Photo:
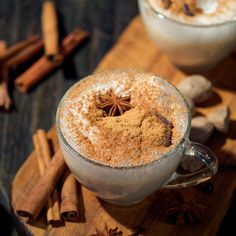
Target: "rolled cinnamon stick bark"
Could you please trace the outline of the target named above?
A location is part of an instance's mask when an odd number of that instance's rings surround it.
[[[0,56],[4,54],[5,53],[7,49],[7,45],[6,41],[2,40],[0,40]]]
[[[28,61],[38,54],[43,48],[43,41],[44,40],[40,39],[39,40],[34,43],[33,43],[28,46],[24,48],[13,57],[7,60],[5,64],[10,68],[15,69],[20,65]]]
[[[79,203],[78,188],[78,184],[76,180],[69,170],[70,169],[68,169],[63,176],[63,178],[62,183],[63,181],[61,192],[61,200],[60,213],[62,218],[67,221],[77,221],[79,217]]]
[[[45,173],[46,165],[43,159],[42,149],[40,143],[39,139],[37,135],[38,134],[34,134],[33,137],[33,141],[36,153],[36,156],[38,164],[40,175],[41,176],[43,176]],[[50,196],[47,202],[47,220],[48,222],[55,217],[53,215],[52,203],[52,199]]]
[[[38,138],[36,134],[34,134],[33,137],[33,141],[36,153],[36,156],[39,170],[40,176],[43,176],[45,172],[46,166],[43,160],[41,149],[41,147],[40,147]]]
[[[56,10],[54,2],[51,0],[47,0],[43,3],[41,19],[43,37],[45,50],[45,55],[50,59],[54,61],[62,60],[62,56],[60,56],[59,43],[58,23]]]
[[[38,37],[40,36],[30,36],[30,37],[24,40],[13,45],[7,49],[4,53],[0,55],[0,63],[2,63],[17,53],[23,49],[27,47],[31,44],[36,42],[41,39]]]
[[[49,143],[45,131],[41,129],[40,128],[34,136],[33,134],[33,140],[37,156],[38,163],[41,176],[45,174],[45,170],[48,166],[51,160],[51,152]],[[55,227],[62,225],[62,220],[60,216],[59,203],[59,198],[57,189],[55,189],[49,198],[47,204],[47,222],[51,225]]]
[[[61,217],[60,214],[59,197],[57,189],[55,189],[51,195],[52,205],[51,210],[52,208],[53,213],[53,217],[49,218],[48,219],[48,223],[53,226],[56,227],[63,225],[63,222]]]
[[[28,198],[23,200],[17,207],[16,205],[16,211],[20,216],[25,217],[29,217],[29,219],[31,219],[35,220],[43,207],[44,207],[49,198],[51,193],[52,193],[56,186],[58,181],[65,170],[66,166],[61,150],[59,149],[55,154],[50,162],[48,167],[47,167],[44,175],[40,177],[37,183],[36,184],[28,194]]]
[[[4,108],[7,112],[9,110],[12,104],[12,102],[11,98],[9,94],[8,86],[9,80],[9,73],[8,68],[7,68],[2,65],[0,65],[0,108]],[[0,56],[4,54],[7,50],[7,45],[6,41],[0,41]]]
[[[42,129],[38,129],[36,134],[38,138],[38,141],[41,147],[42,157],[44,164],[45,162],[46,167],[48,166],[50,162],[52,157],[51,156],[51,152],[49,143],[47,137],[46,132]]]
[[[53,61],[48,60],[45,56],[43,56],[31,66],[31,67],[18,77],[16,78],[15,82],[15,86],[18,90],[22,92],[26,92],[28,91],[36,84],[46,76],[51,73],[58,68],[61,64]],[[63,39],[62,44],[61,53],[64,60],[76,47],[77,47],[88,37],[88,33],[79,29],[77,29],[71,33]]]

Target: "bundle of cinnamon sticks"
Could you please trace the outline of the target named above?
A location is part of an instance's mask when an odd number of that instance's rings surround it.
[[[58,227],[64,225],[64,221],[77,221],[79,216],[79,209],[78,184],[77,182],[66,166],[61,150],[54,151],[55,147],[48,139],[44,130],[40,129],[33,135],[33,139],[40,177],[36,185],[33,187],[28,195],[27,199],[25,199],[16,206],[16,211],[20,216],[29,218],[27,220],[36,220],[42,208],[46,207],[46,213],[47,223],[53,227]]]
[[[60,67],[66,58],[88,37],[88,33],[79,28],[70,33],[63,39],[61,43],[59,42],[57,16],[54,2],[48,0],[43,3],[42,10],[42,19],[41,17],[43,38],[42,40],[39,36],[32,36],[7,48],[5,41],[0,41],[0,108],[2,107],[8,111],[12,103],[8,92],[9,72],[10,70],[14,70],[26,62],[30,61],[37,56],[44,50],[44,54],[24,72],[16,78],[14,84],[17,89],[22,92],[27,92],[34,86],[47,76]]]

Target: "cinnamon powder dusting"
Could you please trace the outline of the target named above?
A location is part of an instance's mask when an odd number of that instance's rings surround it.
[[[145,164],[157,159],[165,153],[171,150],[182,137],[183,133],[179,125],[180,122],[175,122],[174,118],[181,112],[184,118],[186,111],[182,104],[176,104],[176,97],[172,96],[166,90],[161,88],[159,79],[151,74],[145,73],[141,74],[133,71],[123,72],[113,72],[110,75],[105,73],[97,76],[96,74],[82,81],[68,94],[63,106],[60,107],[61,125],[62,133],[73,148],[80,152],[83,156],[100,163],[111,166],[123,167],[124,166],[137,166]],[[117,109],[114,113],[114,103]],[[168,110],[164,105],[169,104]],[[96,82],[100,85],[95,86]],[[113,100],[108,97],[112,96]]]
[[[156,116],[148,113],[144,110],[135,108],[129,111],[128,111],[121,116],[115,117],[107,117],[97,122],[97,126],[99,127],[100,133],[97,144],[94,150],[93,157],[101,162],[105,162],[111,165],[116,165],[121,161],[130,165],[134,164],[139,165],[145,160],[145,162],[149,162],[153,160],[152,152],[165,152],[171,144],[166,145],[166,134],[168,131],[168,127]]]
[[[180,14],[182,13],[187,16],[194,16],[203,12],[201,10],[197,5],[196,0],[161,0],[160,2],[160,6],[165,9],[167,9],[175,13]]]

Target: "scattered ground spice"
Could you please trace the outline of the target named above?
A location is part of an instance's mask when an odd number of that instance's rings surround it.
[[[96,228],[95,230],[96,232],[95,234],[91,234],[91,236],[122,236],[123,234],[123,232],[118,229],[118,227],[113,228],[109,228],[106,223],[105,226],[103,230],[100,230]]]
[[[196,0],[161,0],[160,2],[160,6],[163,8],[171,11],[178,14],[183,14],[187,16],[192,17],[198,14],[202,13],[202,10],[198,7],[197,6]]]

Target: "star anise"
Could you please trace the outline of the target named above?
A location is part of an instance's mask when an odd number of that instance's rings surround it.
[[[175,201],[170,208],[166,210],[164,216],[172,223],[179,225],[190,223],[197,223],[201,222],[204,206],[196,202],[197,195],[193,197],[193,198],[189,200],[185,200],[183,196],[179,193],[178,193],[176,198]]]
[[[91,235],[92,236],[122,236],[123,234],[123,232],[122,231],[118,231],[118,227],[114,228],[115,229],[109,228],[108,227],[106,223],[105,226],[103,230],[100,230],[96,229],[96,233]]]
[[[98,108],[103,110],[107,116],[117,116],[121,115],[132,108],[132,106],[130,103],[130,96],[119,97],[112,91],[114,90],[111,90],[105,94],[101,95],[98,95],[98,101],[99,99],[97,106]]]

